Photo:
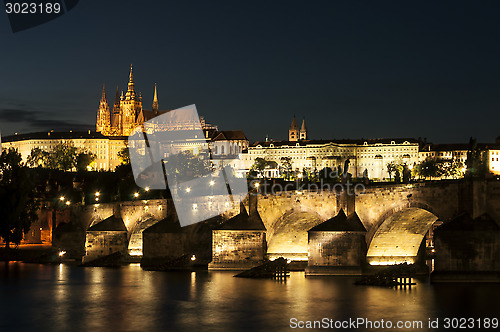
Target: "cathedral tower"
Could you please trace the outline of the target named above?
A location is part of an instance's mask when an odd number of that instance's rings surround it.
[[[141,112],[142,108],[142,97],[138,96],[135,89],[133,78],[133,70],[131,65],[129,77],[128,89],[124,98],[123,95],[120,102],[121,118],[121,123],[122,131],[121,135],[127,136],[134,130],[136,125],[137,115]]]
[[[111,118],[111,135],[121,135],[122,128],[121,127],[121,121],[120,100],[120,96],[118,86],[117,86],[113,108]]]
[[[99,107],[97,113],[96,132],[100,132],[104,135],[108,135],[109,134],[111,125],[110,120],[110,111],[108,102],[106,98],[105,90],[105,86],[103,83],[103,89]]]
[[[156,116],[158,115],[158,111],[159,107],[157,95],[157,86],[155,82],[154,98],[153,99],[152,109],[154,113],[154,116]]]
[[[296,120],[295,116],[294,114],[289,130],[289,141],[294,142],[298,141],[299,139],[299,129]]]
[[[300,140],[307,140],[307,131],[305,119],[304,117],[302,123],[300,130]]]

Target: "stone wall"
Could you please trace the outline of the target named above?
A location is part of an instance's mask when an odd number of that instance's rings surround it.
[[[127,232],[123,231],[96,231],[94,232],[87,232],[86,237],[85,248],[86,254],[83,259],[83,263],[90,261],[99,257],[105,256],[117,252],[121,252],[126,254],[127,250],[128,244]]]
[[[212,234],[212,261],[208,267],[212,269],[232,269],[249,268],[261,264],[266,254],[266,235],[264,231],[219,230],[214,230]]]
[[[184,233],[151,233],[145,232],[143,235],[143,264],[148,265],[152,262],[158,263],[171,260],[189,254],[188,241],[188,234]]]
[[[487,182],[486,190],[485,190],[482,198],[485,202],[485,212],[489,214],[494,220],[500,221],[500,181],[496,180],[492,180]],[[477,213],[476,216],[480,214],[481,213]]]
[[[362,267],[365,263],[366,247],[365,236],[365,232],[354,232],[346,231],[342,232],[330,231],[310,231],[308,247],[309,248],[308,259],[308,266],[306,270],[306,275],[346,275],[361,274]]]
[[[317,231],[311,231],[309,234],[309,265],[314,266],[360,266],[365,263],[366,245],[363,232],[347,232]]]
[[[451,279],[460,280],[462,275],[468,281],[476,279],[488,278],[488,273],[492,273],[492,278],[498,281],[500,270],[500,260],[498,259],[500,252],[500,232],[488,231],[487,230],[481,231],[476,230],[474,231],[447,231],[436,236],[435,243],[436,256],[435,259],[435,269],[433,273],[433,281],[444,279]],[[477,275],[472,278],[471,273]],[[481,273],[485,273],[481,278]]]

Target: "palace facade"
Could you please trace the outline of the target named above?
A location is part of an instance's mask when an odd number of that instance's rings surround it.
[[[365,176],[375,180],[382,180],[391,178],[386,165],[390,163],[405,165],[410,169],[427,159],[432,159],[439,162],[449,162],[456,160],[464,165],[462,172],[465,171],[465,164],[470,144],[428,144],[419,139],[409,138],[368,139],[342,140],[308,140],[309,135],[304,119],[299,130],[295,115],[289,128],[287,141],[270,141],[256,142],[241,154],[240,173],[248,173],[257,158],[275,162],[277,166],[264,169],[264,176],[272,178],[278,178],[283,176],[286,163],[291,163],[291,170],[300,173],[305,170],[309,172],[318,171],[326,167],[333,169],[340,167],[344,167],[346,160],[349,160],[349,173],[358,178]],[[478,148],[486,154],[487,167],[490,173],[500,176],[500,142],[490,144],[479,144]]]

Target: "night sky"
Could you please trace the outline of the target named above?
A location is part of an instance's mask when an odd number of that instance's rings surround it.
[[[125,91],[130,66],[133,62],[136,91],[142,92],[144,107],[150,110],[155,81],[158,85],[160,109],[173,109],[196,103],[200,115],[225,130],[242,129],[251,141],[263,140],[267,134],[273,140],[286,139],[293,113],[300,122],[305,115],[311,139],[344,138],[421,137],[437,143],[467,142],[471,135],[483,142],[490,142],[500,135],[500,1],[237,1],[114,1],[82,0],[73,10],[49,23],[13,34],[3,7],[0,13],[0,129],[3,135],[53,129],[61,130],[94,128],[103,82],[107,86],[108,102],[113,103],[116,85]]]

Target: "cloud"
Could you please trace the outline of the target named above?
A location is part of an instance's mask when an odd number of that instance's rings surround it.
[[[81,130],[88,130],[93,128],[93,125],[80,123],[66,120],[50,119],[45,117],[47,114],[43,112],[38,112],[24,109],[8,108],[0,109],[0,122],[2,127],[6,125],[5,123],[15,124],[15,123],[19,124],[24,123],[28,128],[25,129],[38,130],[52,130],[59,131],[72,130],[76,131]]]

